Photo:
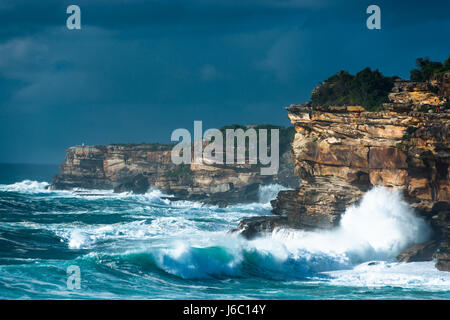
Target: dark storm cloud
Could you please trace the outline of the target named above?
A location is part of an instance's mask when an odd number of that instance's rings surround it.
[[[247,25],[257,21],[275,22],[278,24],[283,20],[294,17],[300,13],[317,13],[313,19],[321,24],[352,17],[360,14],[360,9],[365,9],[372,1],[352,0],[348,1],[332,0],[221,0],[116,0],[82,0],[72,1],[50,0],[33,1],[25,0],[2,0],[0,6],[0,20],[3,27],[0,32],[3,37],[8,37],[30,34],[48,26],[59,26],[65,22],[65,11],[68,5],[77,3],[82,9],[84,24],[103,28],[123,30],[128,27],[160,25],[177,26],[183,25],[189,28],[202,27],[208,26],[204,31],[219,28],[233,27],[237,24]],[[379,5],[383,6],[385,13],[396,13],[387,15],[387,23],[400,25],[411,24],[419,24],[429,21],[448,20],[448,10],[450,6],[446,1],[434,0],[428,1],[374,1]]]
[[[172,130],[179,127],[191,128],[193,120],[203,120],[206,128],[232,123],[269,123],[288,124],[283,106],[305,101],[317,83],[342,68],[354,72],[368,66],[376,68],[389,75],[407,76],[417,57],[426,55],[442,61],[450,51],[450,45],[447,40],[450,26],[446,12],[450,10],[448,2],[378,1],[382,11],[382,30],[370,31],[365,27],[365,10],[371,1],[275,1],[265,0],[227,1],[223,0],[167,1],[86,0],[82,1],[20,1],[0,1],[0,148],[7,151],[0,154],[0,161],[59,162],[64,155],[64,148],[83,142],[91,144],[118,142],[167,141]],[[81,6],[82,30],[69,31],[65,27],[66,9],[71,3]]]
[[[64,17],[60,15],[65,12],[67,6],[75,3],[81,7],[85,21],[89,25],[114,29],[142,25],[168,25],[199,24],[206,25],[210,28],[223,23],[230,24],[237,21],[258,18],[276,19],[306,8],[318,8],[324,1],[261,1],[253,0],[241,1],[201,0],[187,1],[183,0],[175,1],[162,0],[158,1],[138,0],[125,1],[121,0],[99,0],[95,1],[89,0],[68,1],[46,0],[38,1],[12,0],[2,1],[0,16],[2,24],[10,26],[11,30],[22,32],[27,29],[31,32],[40,27],[60,25]],[[13,28],[19,23],[23,28]]]

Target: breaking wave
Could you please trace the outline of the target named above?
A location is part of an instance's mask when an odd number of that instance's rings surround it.
[[[228,232],[243,218],[258,215],[270,215],[270,202],[284,186],[277,185],[260,186],[258,203],[238,204],[224,208],[204,204],[197,202],[176,200],[156,189],[149,190],[146,194],[114,193],[109,190],[87,190],[57,191],[47,190],[48,183],[27,180],[11,185],[0,185],[0,191],[7,193],[8,210],[16,212],[18,219],[9,212],[0,228],[5,239],[24,252],[28,250],[38,257],[47,245],[53,250],[60,250],[61,258],[77,256],[67,263],[80,265],[101,278],[98,272],[106,272],[111,279],[119,275],[132,275],[141,282],[150,281],[155,288],[160,288],[161,283],[181,281],[202,281],[235,279],[239,281],[266,281],[281,280],[291,284],[309,282],[337,286],[392,286],[420,288],[426,286],[428,290],[446,291],[450,285],[450,273],[437,271],[432,262],[407,264],[395,262],[396,255],[412,244],[427,241],[431,229],[402,198],[398,191],[377,187],[367,192],[358,204],[347,208],[338,227],[332,230],[305,231],[280,228],[252,240],[246,240],[237,233]],[[0,266],[1,271],[14,278],[13,268]],[[23,237],[30,237],[30,246],[21,247]],[[137,285],[137,281],[128,287],[131,297]],[[18,254],[11,245],[5,256]],[[186,297],[186,289],[181,289],[176,297]],[[29,206],[31,214],[25,219],[25,205]],[[32,268],[32,264],[25,264],[19,268]],[[23,197],[29,197],[31,203],[23,202]],[[31,257],[24,255],[13,261]],[[14,193],[24,193],[14,199]],[[49,270],[49,278],[55,277]]]
[[[50,184],[46,182],[42,182],[27,180],[23,180],[25,181],[14,183],[15,184],[4,185],[0,185],[0,191],[12,192],[29,193],[43,192],[48,191],[47,188]]]
[[[284,229],[276,229],[272,234],[249,241],[228,235],[223,239],[216,237],[202,244],[193,240],[153,253],[157,257],[156,262],[161,269],[184,278],[232,275],[243,275],[250,272],[249,265],[259,270],[255,274],[279,278],[303,278],[326,271],[348,269],[367,261],[394,261],[396,255],[409,246],[427,240],[431,230],[423,219],[419,218],[401,197],[398,191],[377,187],[365,194],[359,205],[348,208],[343,216],[339,227],[329,231],[304,231]]]

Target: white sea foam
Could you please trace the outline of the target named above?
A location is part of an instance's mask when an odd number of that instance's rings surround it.
[[[242,261],[257,265],[263,272],[275,277],[299,277],[310,276],[315,273],[335,270],[350,269],[363,262],[373,260],[393,261],[398,253],[410,245],[426,240],[429,235],[429,228],[423,219],[419,218],[403,199],[398,191],[377,187],[365,194],[359,205],[348,208],[342,218],[340,226],[333,230],[325,231],[306,231],[279,229],[268,235],[249,241],[231,235],[210,237],[201,241],[192,237],[184,242],[157,254],[160,268],[183,277],[211,276],[213,269],[205,260],[213,259],[213,266],[226,254],[227,258],[225,268],[217,268],[218,275],[224,273],[233,274],[241,272],[244,265]],[[221,247],[220,255],[216,258],[216,247]],[[204,247],[204,251],[197,250]]]
[[[376,187],[365,194],[359,205],[349,207],[342,217],[339,227],[329,231],[307,231],[285,230],[275,230],[272,235],[273,238],[285,242],[289,248],[301,248],[313,252],[322,252],[345,255],[356,263],[376,259],[393,259],[400,251],[413,244],[426,241],[430,234],[430,229],[423,219],[417,216],[409,205],[403,200],[399,191],[380,187]]]
[[[156,188],[151,188],[144,194],[135,194],[131,191],[116,193],[111,189],[96,189],[74,188],[71,190],[54,190],[48,187],[51,185],[47,182],[39,181],[25,180],[14,184],[0,185],[0,191],[27,193],[39,193],[44,192],[57,194],[61,196],[77,197],[89,200],[94,200],[111,198],[118,199],[127,199],[145,202],[158,203],[174,207],[207,208],[214,209],[219,206],[205,204],[199,201],[173,200],[174,195],[166,194]],[[266,207],[270,207],[270,200],[275,199],[279,191],[288,189],[280,184],[270,184],[268,185],[260,185],[258,193],[258,202],[246,204],[237,204],[229,207],[241,208]]]
[[[31,193],[42,192],[49,192],[49,190],[45,189],[48,187],[49,183],[29,180],[26,180],[12,184],[4,185],[0,185],[0,191],[13,192]]]
[[[419,218],[403,199],[398,191],[377,187],[366,193],[360,203],[347,209],[338,227],[327,231],[308,231],[284,229],[276,229],[272,233],[250,241],[244,239],[237,234],[227,233],[243,217],[259,214],[265,215],[269,214],[268,202],[284,187],[277,185],[260,187],[260,201],[256,203],[235,205],[224,208],[204,205],[199,202],[169,200],[168,196],[157,190],[151,190],[142,196],[129,193],[119,193],[90,191],[78,197],[117,198],[133,201],[147,209],[138,211],[140,220],[103,225],[56,225],[53,231],[73,249],[93,248],[100,243],[112,243],[112,246],[129,245],[136,239],[141,247],[148,240],[148,246],[129,249],[147,252],[153,256],[158,267],[167,272],[185,278],[242,276],[249,272],[255,275],[286,279],[310,277],[314,279],[319,273],[331,277],[330,283],[340,282],[351,285],[366,284],[383,285],[382,277],[386,275],[386,283],[414,284],[413,278],[401,275],[404,279],[398,282],[394,279],[399,267],[393,262],[397,254],[409,245],[424,241],[428,238],[430,231],[423,219]],[[384,261],[374,268],[363,263],[371,260]],[[437,280],[437,285],[447,282],[447,278],[443,276]],[[154,212],[149,218],[145,219],[144,211]],[[370,279],[370,272],[379,269],[378,273]],[[429,272],[430,279],[440,271]],[[384,269],[395,270],[391,275]],[[251,265],[257,271],[248,270]],[[427,269],[433,264],[426,264]]]
[[[343,270],[326,272],[331,278],[326,281],[333,285],[341,285],[363,287],[371,287],[396,286],[406,288],[416,288],[430,290],[450,290],[450,272],[442,272],[436,269],[433,261],[408,263],[397,263],[399,262],[390,263],[382,261],[383,262],[367,262],[359,265],[350,270]]]
[[[359,204],[348,208],[342,217],[340,225],[332,231],[308,231],[280,229],[250,241],[243,238],[237,233],[227,233],[244,217],[270,214],[270,202],[283,187],[277,185],[261,186],[259,203],[239,204],[223,208],[195,202],[174,200],[158,190],[151,190],[140,196],[129,192],[115,193],[111,190],[91,190],[55,191],[46,189],[47,183],[28,180],[14,184],[0,186],[0,190],[30,194],[30,199],[38,198],[37,204],[42,204],[42,196],[53,205],[51,211],[33,209],[33,221],[4,223],[2,229],[7,231],[22,229],[43,229],[53,233],[72,250],[85,249],[90,252],[81,259],[92,259],[103,266],[134,274],[136,267],[141,278],[152,277],[164,282],[161,270],[181,278],[194,279],[239,277],[238,281],[258,278],[283,280],[285,284],[296,284],[298,280],[308,279],[308,283],[333,290],[334,286],[345,287],[365,287],[364,292],[391,290],[392,287],[407,288],[412,292],[427,291],[427,297],[441,297],[450,289],[450,274],[436,270],[433,261],[406,264],[395,262],[395,256],[409,245],[427,240],[429,228],[403,200],[400,193],[383,188],[375,188],[367,193]],[[76,219],[62,217],[53,223],[48,223],[48,215],[41,221],[36,215],[67,214],[78,213]],[[168,277],[169,281],[172,285],[174,277]],[[5,239],[13,245],[15,240]]]
[[[287,188],[279,184],[270,184],[268,185],[262,185],[259,187],[259,191],[258,195],[259,199],[259,203],[268,204],[270,204],[270,201],[276,198],[279,192],[283,190],[289,190],[289,188]]]
[[[124,223],[101,225],[91,225],[69,226],[60,225],[54,227],[54,233],[68,243],[69,248],[76,249],[84,249],[92,247],[100,242],[111,241],[116,242],[121,241],[146,240],[163,237],[166,233],[174,235],[179,234],[185,230],[191,231],[195,228],[192,227],[193,223],[188,220],[181,218],[162,217],[155,219],[149,223],[145,220],[136,221]],[[165,238],[168,239],[167,235]]]

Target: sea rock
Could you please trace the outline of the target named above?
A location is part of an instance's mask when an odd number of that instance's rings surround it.
[[[402,252],[397,256],[397,260],[401,262],[412,262],[429,261],[433,259],[433,255],[436,251],[439,246],[439,244],[436,240],[432,240],[424,243],[417,244],[407,249]]]
[[[147,192],[150,186],[147,178],[142,174],[137,174],[139,175],[127,177],[122,179],[122,183],[114,187],[114,192],[123,192],[131,190],[135,193],[138,194],[143,194]]]
[[[231,232],[238,232],[247,239],[251,239],[258,235],[260,235],[268,230],[272,230],[278,226],[282,226],[286,224],[286,217],[268,216],[262,216],[260,217],[252,217],[244,219],[241,221],[236,229],[231,230]]]
[[[434,213],[432,219],[432,224],[439,232],[440,240],[440,244],[438,249],[432,257],[437,261],[436,266],[439,270],[446,271],[450,271],[450,202],[437,202],[433,207],[432,212]]]
[[[433,256],[436,260],[436,268],[442,271],[450,271],[450,253],[449,242],[447,241],[443,243],[442,243],[437,252]]]

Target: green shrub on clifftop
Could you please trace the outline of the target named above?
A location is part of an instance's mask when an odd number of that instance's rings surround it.
[[[314,90],[311,98],[313,105],[329,106],[330,105],[361,105],[367,110],[371,111],[379,108],[381,104],[388,101],[388,95],[393,85],[393,79],[390,77],[385,77],[377,70],[372,71],[370,68],[365,68],[354,76],[345,71],[341,71],[329,78]]]
[[[410,80],[420,82],[429,80],[433,75],[441,74],[446,72],[450,72],[450,57],[442,63],[440,62],[430,61],[428,57],[420,58],[416,59],[416,64],[419,68],[411,70],[410,75]]]

